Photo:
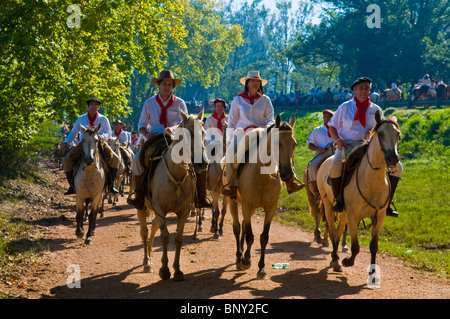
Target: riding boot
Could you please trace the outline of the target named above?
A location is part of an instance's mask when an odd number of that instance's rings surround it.
[[[337,212],[342,212],[344,208],[341,191],[342,177],[342,176],[335,178],[331,178],[330,176],[330,181],[332,189],[334,196],[334,206],[332,207],[332,211]]]
[[[207,173],[205,169],[204,171],[200,172],[196,172],[196,176],[197,178],[196,182],[197,188],[197,197],[195,200],[195,208],[213,208],[212,204],[207,201],[206,196],[206,185]]]
[[[391,208],[392,200],[400,178],[395,176],[389,176],[390,184],[391,185],[390,192],[390,197],[389,204],[386,210],[386,216],[397,217],[398,217],[398,212],[394,210]]]
[[[135,207],[137,209],[142,210],[144,206],[145,202],[146,190],[145,186],[143,182],[144,180],[143,178],[144,174],[140,175],[133,175],[133,177],[136,187],[134,192],[135,194],[135,198],[133,199],[129,196],[128,195],[127,202],[128,204]]]
[[[288,194],[291,194],[304,188],[305,186],[305,184],[299,181],[294,175],[289,181],[285,181],[286,187]],[[300,184],[297,184],[296,181],[300,182]]]
[[[66,193],[63,194],[65,195],[71,195],[76,193],[75,190],[73,178],[73,171],[69,171],[71,172],[66,172],[66,177],[69,184],[69,188]]]
[[[118,194],[119,192],[116,188],[114,184],[117,174],[118,169],[114,168],[110,168],[109,177],[108,181],[109,191],[113,194]]]
[[[223,186],[222,190],[222,194],[226,196],[228,196],[232,199],[236,199],[237,197],[237,186],[234,185],[234,181],[237,175],[237,173],[238,169],[234,169],[231,177],[227,184]]]

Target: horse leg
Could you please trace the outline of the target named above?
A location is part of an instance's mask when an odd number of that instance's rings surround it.
[[[254,211],[243,205],[242,209],[243,215],[244,217],[242,226],[243,232],[243,238],[245,235],[245,239],[247,247],[244,254],[244,257],[241,264],[241,268],[245,270],[250,268],[251,264],[251,248],[253,244],[254,240],[254,236],[252,230],[251,221],[251,217],[254,213]]]
[[[269,238],[269,232],[271,224],[271,222],[275,214],[276,210],[276,206],[271,209],[265,209],[265,218],[263,231],[260,237],[260,241],[261,253],[260,259],[258,265],[259,270],[257,274],[257,279],[262,279],[266,280],[267,279],[267,275],[264,268],[265,268],[265,253]]]
[[[203,232],[202,220],[204,219],[204,208],[199,208],[198,211],[199,217],[198,226],[198,230],[199,232]]]
[[[357,223],[352,219],[350,219],[348,224],[348,228],[350,233],[351,239],[351,256],[349,257],[344,258],[342,262],[344,267],[349,267],[354,265],[354,261],[356,257],[360,250],[359,241],[358,243]]]
[[[163,248],[163,254],[161,260],[162,265],[159,271],[159,275],[161,279],[166,280],[170,278],[171,274],[168,265],[168,244],[170,239],[170,235],[167,227],[166,220],[163,218],[165,214],[161,214],[161,210],[160,210],[155,214],[157,215],[156,219],[160,228],[160,235]]]
[[[333,270],[337,272],[342,272],[342,266],[339,260],[339,257],[337,253],[339,243],[339,239],[337,230],[335,226],[335,214],[331,208],[331,202],[328,200],[324,200],[325,209],[326,213],[326,219],[328,224],[328,228],[332,245],[332,250],[331,255],[332,259],[329,266],[333,267]]]
[[[240,234],[240,225],[238,215],[238,205],[236,201],[235,200],[231,200],[230,207],[230,211],[232,216],[233,222],[233,232],[235,237],[236,243],[236,268],[240,270],[240,265],[242,257],[242,251],[239,238]]]
[[[90,245],[92,245],[91,235],[92,236],[94,235],[96,223],[97,215],[99,213],[101,201],[101,195],[97,194],[97,195],[91,203],[91,211],[89,215],[89,226],[88,231],[86,235],[85,244]]]
[[[174,280],[177,281],[184,281],[184,275],[182,271],[180,269],[180,257],[181,249],[183,242],[183,236],[186,219],[187,219],[188,211],[184,212],[180,212],[178,215],[177,228],[177,234],[175,238],[175,243],[176,249],[173,267],[175,271],[174,276]],[[201,220],[201,215],[200,218]]]
[[[229,202],[228,198],[224,198],[222,204],[221,216],[221,220],[219,224],[219,235],[222,236],[223,236],[223,229],[224,219],[226,214],[228,203]]]
[[[149,272],[153,273],[152,251],[154,240],[156,233],[159,228],[159,226],[155,218],[152,222],[152,224],[150,236],[148,243],[148,248],[149,264],[149,268],[150,266]]]
[[[144,261],[143,259],[144,271],[146,273],[151,272],[151,265],[149,264],[148,251],[148,236],[147,217],[147,213],[145,208],[142,210],[137,210],[137,213],[140,225],[140,233],[144,248]]]
[[[346,239],[348,231],[348,225],[346,225],[344,231],[342,241],[342,247],[341,251],[344,253],[345,253],[349,252],[349,248],[348,248]]]
[[[84,210],[84,203],[82,200],[80,204],[77,200],[77,206],[76,223],[77,225],[76,230],[76,234],[77,238],[83,238],[84,234],[83,226]]]

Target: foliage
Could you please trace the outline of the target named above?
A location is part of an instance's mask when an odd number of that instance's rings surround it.
[[[364,0],[354,1],[323,1],[319,0],[314,2],[328,5],[330,9],[322,14],[322,22],[318,25],[310,25],[306,31],[298,34],[296,43],[291,47],[290,56],[298,67],[307,62],[317,65],[325,63],[331,65],[340,65],[340,80],[341,84],[348,87],[356,77],[364,75],[370,77],[383,87],[390,86],[390,82],[405,83],[414,83],[426,73],[430,73],[433,79],[448,73],[448,64],[445,65],[445,48],[449,45],[442,43],[444,38],[448,38],[448,28],[450,20],[450,2],[437,0],[431,1],[378,1],[381,12],[381,28],[368,28],[367,23],[367,8],[370,3]]]

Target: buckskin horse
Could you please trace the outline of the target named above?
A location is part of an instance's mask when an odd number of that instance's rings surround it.
[[[330,264],[335,271],[342,271],[342,266],[353,266],[355,258],[359,252],[358,233],[358,223],[365,218],[372,218],[372,236],[370,244],[371,265],[375,265],[380,231],[385,219],[390,197],[390,185],[386,170],[396,166],[399,161],[397,147],[401,132],[395,118],[381,118],[381,114],[377,110],[375,117],[377,123],[372,130],[367,144],[363,144],[367,149],[351,178],[349,184],[344,187],[343,199],[345,208],[340,217],[336,228],[335,223],[336,213],[332,211],[332,201],[334,197],[331,187],[327,182],[328,173],[333,157],[328,158],[320,167],[317,176],[318,189],[324,206],[333,249],[331,254],[332,260]],[[351,236],[351,256],[344,259],[341,266],[337,253],[340,237],[347,223],[349,232]]]
[[[105,165],[100,157],[98,145],[99,139],[98,132],[100,128],[100,124],[94,128],[90,127],[86,128],[80,124],[83,135],[82,141],[84,156],[84,160],[78,168],[74,179],[74,183],[76,191],[76,221],[77,225],[76,232],[76,236],[81,239],[84,235],[83,222],[85,207],[86,206],[86,212],[91,204],[91,211],[89,215],[89,227],[86,235],[85,244],[92,244],[91,236],[93,235],[95,228],[97,215],[101,209],[104,189],[105,185]]]
[[[166,215],[170,212],[174,212],[177,216],[177,234],[175,238],[176,251],[173,266],[175,271],[173,280],[180,281],[184,280],[184,275],[180,268],[180,256],[183,237],[184,227],[194,201],[196,190],[195,172],[205,168],[206,166],[203,141],[205,133],[202,125],[203,111],[196,116],[186,114],[180,110],[182,120],[178,127],[183,129],[181,139],[172,141],[169,147],[165,150],[156,166],[152,177],[147,176],[148,190],[145,200],[144,210],[137,210],[140,223],[140,232],[144,245],[144,272],[153,272],[151,257],[152,245],[157,229],[160,228],[162,247],[163,245],[162,265],[159,271],[159,276],[164,280],[169,279],[171,275],[168,265],[168,244],[170,236],[167,226],[167,220]],[[150,237],[148,237],[147,218],[150,212],[154,217]],[[184,160],[178,162],[174,160],[182,151]],[[201,154],[201,161],[194,160],[196,155]],[[189,151],[190,155],[183,152]]]
[[[281,121],[279,114],[276,118],[276,123],[270,127],[265,129],[256,129],[246,135],[248,135],[258,130],[263,133],[258,147],[249,146],[249,152],[257,152],[256,163],[249,162],[241,163],[240,174],[237,180],[237,199],[230,199],[230,209],[233,221],[233,231],[236,241],[236,263],[237,269],[248,270],[251,265],[251,249],[254,239],[251,222],[251,218],[254,214],[257,208],[263,208],[265,214],[263,231],[260,237],[260,243],[261,253],[258,265],[259,269],[257,275],[257,279],[267,279],[267,275],[265,271],[265,258],[266,248],[269,238],[269,231],[272,220],[276,212],[279,197],[283,181],[291,179],[294,175],[291,165],[293,159],[296,142],[293,133],[293,127],[295,123],[295,117],[291,116],[289,124]],[[275,171],[269,170],[267,165],[262,163],[260,154],[263,146],[267,147],[267,155],[271,156],[271,166],[277,164]],[[278,159],[277,163],[273,163],[274,157],[270,150],[272,144],[278,144]],[[242,235],[241,240],[239,237],[241,233],[241,227],[238,216],[238,201],[242,206],[243,221],[242,224]],[[244,237],[247,245],[247,249],[243,255],[244,243]],[[256,154],[248,154],[252,156]]]

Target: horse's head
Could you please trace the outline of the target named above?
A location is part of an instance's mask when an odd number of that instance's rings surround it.
[[[108,140],[108,144],[115,153],[119,145],[119,141],[118,137],[111,137],[109,141]]]
[[[197,116],[193,115],[188,115],[181,110],[179,110],[183,121],[179,124],[179,128],[185,129],[184,133],[182,133],[183,139],[189,139],[189,142],[185,141],[190,144],[191,161],[194,165],[194,169],[197,171],[204,169],[207,165],[204,143],[206,132],[203,127],[203,109]]]
[[[280,117],[281,116],[277,115],[275,124],[274,128],[278,128],[279,138],[279,146],[278,151],[280,179],[284,181],[290,180],[295,175],[292,168],[294,155],[295,150],[294,149],[297,144],[294,135],[293,128],[295,124],[295,117],[293,114],[291,117],[289,123],[285,122],[282,122]]]
[[[87,166],[92,165],[96,156],[98,148],[97,145],[99,141],[98,131],[100,130],[101,124],[100,124],[96,127],[91,127],[87,128],[80,124],[80,127],[83,133],[83,137],[82,141],[83,143],[84,159],[85,157],[84,162]]]
[[[395,117],[391,118],[382,118],[380,112],[376,111],[375,118],[377,123],[373,129],[371,135],[372,137],[376,136],[378,138],[381,149],[384,154],[385,161],[387,166],[391,168],[396,166],[400,159],[397,150],[398,143],[400,139],[401,135],[400,129]]]

